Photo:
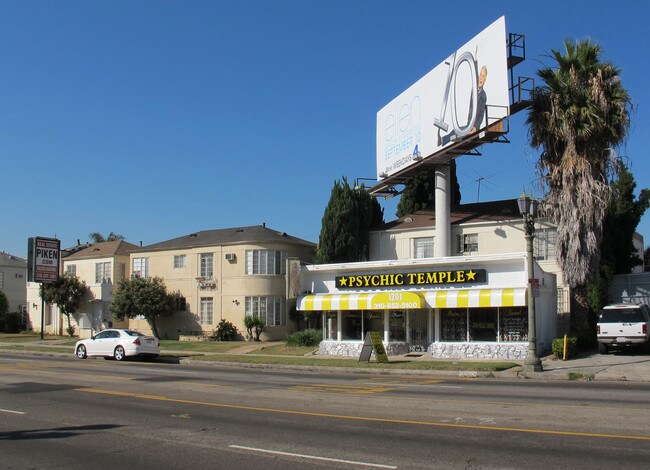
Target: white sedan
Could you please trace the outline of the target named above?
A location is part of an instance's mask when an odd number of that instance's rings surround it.
[[[127,329],[107,329],[90,338],[81,340],[76,343],[75,348],[75,355],[80,359],[84,359],[91,356],[100,356],[121,361],[129,356],[135,356],[142,355],[154,357],[160,354],[159,340],[152,336],[147,336],[139,332]]]

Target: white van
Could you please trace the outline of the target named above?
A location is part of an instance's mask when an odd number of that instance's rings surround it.
[[[650,308],[644,304],[615,304],[604,307],[598,316],[597,331],[598,349],[601,354],[607,354],[610,348],[637,346],[647,347],[649,343],[650,333]]]

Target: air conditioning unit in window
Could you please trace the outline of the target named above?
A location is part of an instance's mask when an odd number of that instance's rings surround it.
[[[225,259],[228,261],[235,261],[236,259],[236,254],[234,253],[226,253],[225,255]]]

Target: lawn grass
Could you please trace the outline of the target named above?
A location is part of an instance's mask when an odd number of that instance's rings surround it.
[[[16,334],[0,333],[0,342],[21,343],[30,342],[41,341],[40,333],[18,333]],[[57,341],[59,340],[70,339],[73,345],[76,339],[72,338],[72,340],[69,336],[49,335],[44,335],[43,341]]]
[[[284,343],[280,344],[276,344],[269,346],[263,346],[253,351],[246,353],[252,355],[258,354],[271,355],[298,356],[304,356],[313,352],[318,349],[315,347],[289,347]]]
[[[187,341],[165,340],[160,341],[161,350],[174,351],[201,352],[223,353],[244,345],[251,344],[243,341],[231,341],[227,342],[213,341]]]
[[[410,361],[391,359],[388,363],[364,362],[359,363],[357,358],[343,358],[317,357],[268,355],[267,356],[249,355],[213,355],[193,356],[191,360],[252,364],[278,364],[308,366],[341,367],[359,369],[382,369],[386,370],[395,369],[418,370],[465,371],[497,372],[509,369],[518,365],[512,362],[444,361],[428,360]]]
[[[224,354],[237,348],[251,343],[242,341],[224,342],[209,341],[185,342],[170,340],[160,340],[162,356],[184,358],[188,357],[195,361],[210,361],[214,362],[271,365],[280,364],[302,366],[317,366],[351,368],[359,370],[389,370],[393,369],[420,370],[497,372],[509,369],[518,365],[512,362],[470,361],[455,360],[449,361],[419,359],[415,361],[410,361],[389,357],[389,363],[364,362],[359,363],[357,358],[312,356],[315,347],[287,347],[285,343],[259,344],[258,348],[245,354]],[[24,344],[22,343],[40,341],[40,335],[24,334],[0,334],[0,342],[16,344],[1,346],[4,350],[71,353],[77,338],[50,335],[46,336],[44,341],[58,341],[51,346],[46,345]]]

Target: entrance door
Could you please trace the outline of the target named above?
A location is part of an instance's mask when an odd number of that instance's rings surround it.
[[[426,352],[429,344],[428,337],[428,309],[420,309],[418,310],[413,310],[409,311],[410,318],[409,316],[410,339],[409,348],[411,352]]]

